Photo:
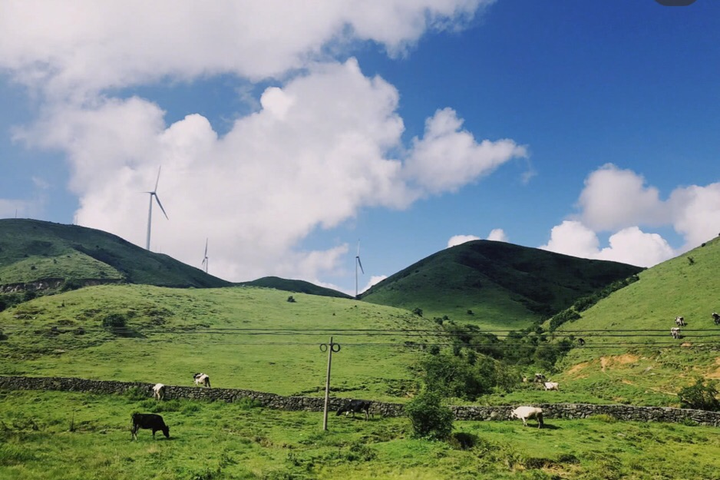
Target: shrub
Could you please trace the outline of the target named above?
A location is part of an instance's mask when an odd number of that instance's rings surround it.
[[[287,302],[291,303],[295,303],[296,301],[293,296],[289,296],[287,299]]]
[[[127,330],[127,325],[126,318],[123,314],[119,313],[110,313],[103,318],[102,322],[102,326],[106,329],[110,331],[115,334],[120,335],[124,334]]]
[[[430,391],[424,391],[416,397],[405,406],[405,412],[411,422],[413,431],[415,437],[442,440],[448,438],[452,432],[454,415],[449,407],[442,405],[440,394]]]
[[[418,307],[413,310],[413,314],[417,315],[421,317],[423,316],[423,310],[420,308]]]
[[[720,403],[717,398],[718,391],[714,383],[710,382],[706,385],[702,379],[697,379],[696,384],[682,388],[678,394],[682,408],[689,408],[716,411],[720,410]]]

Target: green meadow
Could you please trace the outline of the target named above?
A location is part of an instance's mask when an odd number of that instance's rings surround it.
[[[177,289],[131,285],[104,285],[38,298],[0,313],[0,328],[8,338],[0,343],[0,370],[5,374],[37,376],[60,376],[184,385],[192,385],[192,374],[202,371],[209,374],[214,387],[250,389],[286,395],[318,395],[324,391],[327,357],[319,348],[332,339],[341,349],[333,356],[333,388],[342,395],[379,400],[402,398],[417,389],[417,379],[410,368],[421,353],[419,345],[436,341],[437,324],[402,310],[344,299],[297,294],[262,288],[234,287],[215,289]],[[124,323],[120,328],[106,325],[108,319],[121,318]]]
[[[407,418],[376,418],[329,417],[329,431],[322,431],[322,413],[276,411],[258,408],[248,403],[196,402],[175,400],[161,402],[129,396],[100,396],[66,392],[0,391],[0,478],[11,480],[43,478],[64,479],[254,479],[561,479],[566,478],[594,480],[633,479],[720,479],[719,437],[716,428],[660,423],[618,422],[608,416],[575,421],[548,419],[544,429],[524,427],[520,421],[480,422],[456,422],[454,438],[446,442],[413,439]],[[154,440],[149,430],[139,430],[137,441],[131,441],[130,416],[133,411],[159,412],[170,427],[170,439],[165,439],[159,431]]]

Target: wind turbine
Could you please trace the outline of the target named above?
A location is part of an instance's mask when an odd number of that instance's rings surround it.
[[[358,266],[363,274],[364,274],[364,272],[360,258],[359,254],[360,248],[360,243],[358,239],[357,249],[357,253],[355,259],[356,259],[355,264],[355,281],[356,285],[355,292],[355,297],[357,300],[358,296]]]
[[[152,217],[153,197],[154,197],[166,218],[169,219],[161,203],[157,194],[157,189],[160,175],[161,167],[159,167],[155,186],[154,191],[144,192],[150,194],[149,203],[148,223],[147,232],[146,249],[150,251],[151,227],[152,221]]]
[[[208,240],[206,237],[206,241],[204,257],[202,263],[205,273],[208,273],[209,263],[209,259],[207,255],[208,251]]]

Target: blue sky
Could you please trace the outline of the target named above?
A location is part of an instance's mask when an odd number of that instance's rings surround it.
[[[579,256],[651,266],[699,245],[720,231],[720,4],[703,0],[686,7],[664,7],[652,0],[591,2],[519,0],[319,0],[310,7],[279,1],[243,1],[206,4],[122,1],[74,2],[75,10],[51,1],[12,1],[0,3],[0,217],[27,217],[100,228],[145,247],[149,191],[162,165],[158,192],[170,220],[154,209],[151,249],[199,267],[208,238],[211,273],[236,282],[271,275],[302,279],[354,293],[354,258],[359,240],[364,269],[360,289],[462,239],[487,238]]]

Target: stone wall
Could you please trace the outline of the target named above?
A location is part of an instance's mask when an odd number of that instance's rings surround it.
[[[653,421],[679,423],[691,421],[701,425],[720,426],[720,412],[664,407],[645,407],[624,405],[564,404],[532,404],[543,409],[545,418],[581,419],[599,415],[609,415],[621,421]],[[241,389],[206,388],[194,386],[178,386],[166,385],[166,399],[181,399],[234,402],[243,399],[250,399],[267,408],[300,411],[323,411],[325,398],[317,397],[285,396]],[[102,394],[123,394],[134,389],[144,392],[151,398],[153,384],[134,382],[102,381],[73,378],[44,377],[0,376],[0,389],[15,390],[49,390],[72,391]],[[516,406],[455,406],[451,407],[457,420],[473,420],[477,421],[506,420],[510,419],[510,413]],[[373,413],[380,416],[395,417],[403,415],[403,405],[395,403],[373,402]],[[336,410],[349,400],[340,398],[330,398],[330,410]]]

